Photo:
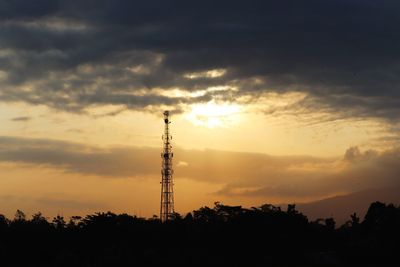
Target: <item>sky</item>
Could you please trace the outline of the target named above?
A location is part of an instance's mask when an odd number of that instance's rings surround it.
[[[376,188],[386,188],[400,185],[400,34],[400,2],[392,0],[321,0],[187,1],[140,1],[118,0],[109,1],[43,0],[30,1],[0,0],[0,212],[12,217],[18,208],[30,214],[40,211],[48,216],[62,215],[66,217],[110,210],[149,217],[159,214],[163,110],[171,110],[174,159],[175,209],[182,214],[217,201],[230,205],[257,206],[266,203],[304,203]]]

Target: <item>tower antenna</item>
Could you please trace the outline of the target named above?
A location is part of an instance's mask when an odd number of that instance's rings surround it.
[[[164,135],[162,136],[163,142],[163,150],[161,154],[162,162],[162,167],[161,172],[162,176],[161,187],[161,197],[160,218],[162,222],[167,221],[171,219],[174,213],[174,206],[173,183],[172,176],[173,172],[172,165],[172,160],[173,156],[171,142],[172,137],[169,131],[169,124],[171,123],[170,119],[170,115],[169,111],[164,111]]]

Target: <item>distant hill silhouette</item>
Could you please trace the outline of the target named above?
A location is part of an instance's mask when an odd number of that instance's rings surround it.
[[[377,201],[388,203],[400,204],[400,187],[389,187],[391,188],[370,189],[357,192],[351,194],[333,197],[314,202],[297,204],[297,208],[310,219],[314,219],[332,217],[337,221],[339,225],[350,219],[349,215],[355,212],[362,218],[363,218],[367,211],[370,203]]]

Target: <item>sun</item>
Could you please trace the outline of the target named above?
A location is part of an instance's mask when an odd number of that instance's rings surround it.
[[[203,126],[209,128],[224,127],[228,127],[235,124],[239,122],[239,117],[242,107],[238,105],[229,103],[216,103],[215,101],[211,101],[205,104],[195,104],[191,106],[191,110],[186,117],[189,121],[196,125]]]

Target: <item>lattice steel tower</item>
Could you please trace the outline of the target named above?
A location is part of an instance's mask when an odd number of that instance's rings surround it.
[[[173,172],[172,165],[172,160],[173,156],[171,142],[172,137],[169,131],[169,125],[171,122],[169,118],[169,111],[164,111],[164,134],[162,138],[163,140],[163,150],[161,154],[162,162],[162,167],[161,172],[162,176],[161,187],[161,197],[160,218],[163,222],[171,219],[174,213],[174,206],[173,185],[173,181],[172,176]]]

